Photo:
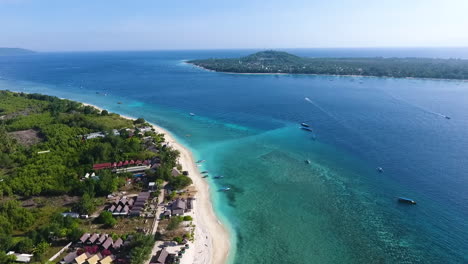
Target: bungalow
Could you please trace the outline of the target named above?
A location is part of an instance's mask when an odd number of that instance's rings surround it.
[[[74,260],[76,264],[83,264],[87,261],[86,260],[92,255],[86,252],[82,254],[75,258]]]
[[[172,216],[173,215],[183,215],[187,209],[187,205],[185,201],[179,198],[178,197],[171,205]]]
[[[112,256],[107,256],[99,261],[99,264],[109,264],[113,263],[114,259],[115,259],[115,257],[111,255]]]
[[[77,213],[69,212],[64,212],[66,213],[62,213],[60,214],[64,217],[78,218],[81,216]]]
[[[167,258],[169,254],[166,250],[167,249],[161,249],[163,250],[158,251],[156,255],[151,259],[150,264],[163,264],[165,263]]]
[[[85,264],[98,264],[101,259],[102,259],[102,255],[100,253],[96,253],[98,254],[95,254],[91,256],[86,260]]]
[[[80,239],[80,242],[83,243],[87,242],[87,241],[90,237],[91,235],[88,233],[86,233],[82,235]]]
[[[96,133],[91,133],[84,136],[86,139],[90,139],[99,138],[99,137],[104,138],[105,136],[105,134],[101,132],[94,132]]]
[[[173,168],[171,174],[172,176],[176,177],[181,175],[181,173],[177,168]]]
[[[113,249],[118,250],[123,244],[123,240],[120,238],[118,238],[113,244]]]
[[[101,234],[97,242],[96,243],[96,244],[101,245],[103,243],[104,243],[108,236],[107,234]]]
[[[73,263],[73,262],[77,256],[77,252],[75,251],[73,252],[72,252],[68,254],[64,257],[62,261],[59,262],[62,264],[68,264]]]
[[[11,251],[6,254],[7,255],[14,255],[16,257],[15,262],[28,263],[30,262],[32,257],[33,257],[33,254],[26,254],[16,253],[13,251]]]
[[[104,249],[108,249],[112,246],[113,242],[113,239],[109,236],[106,240],[102,245],[102,246]]]
[[[87,243],[90,244],[94,244],[99,237],[99,234],[95,233],[88,239]]]
[[[139,130],[141,133],[150,132],[152,131],[152,127],[141,127],[143,128],[139,128]]]
[[[112,168],[112,164],[110,163],[103,163],[99,164],[94,164],[93,166],[93,170],[98,170]]]

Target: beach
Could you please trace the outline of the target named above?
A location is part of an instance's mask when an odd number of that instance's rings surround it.
[[[196,199],[194,211],[195,216],[193,221],[195,226],[195,238],[193,251],[196,254],[187,254],[187,256],[193,256],[193,260],[186,257],[181,260],[182,264],[187,263],[207,264],[211,263],[215,264],[227,262],[230,245],[229,235],[228,231],[218,219],[214,211],[210,195],[210,187],[207,182],[203,179],[197,167],[192,153],[175,139],[166,129],[150,123],[156,132],[164,134],[166,142],[173,148],[180,152],[179,162],[183,169],[189,172],[189,174],[197,191],[195,197]],[[82,103],[82,104],[94,107],[102,111],[103,109],[92,104]],[[121,115],[121,117],[132,120],[137,118]]]

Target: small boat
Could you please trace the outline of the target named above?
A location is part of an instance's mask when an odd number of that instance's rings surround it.
[[[213,177],[215,178],[213,179],[220,179],[225,177],[222,175],[218,175]]]
[[[306,127],[300,127],[301,129],[309,132],[313,132],[314,131],[310,128]]]
[[[121,104],[123,103],[119,101],[118,103],[117,101],[117,104]]]
[[[447,119],[451,119],[451,117],[447,116],[444,117]]]
[[[306,165],[307,164],[310,164],[311,162],[311,161],[307,159],[308,160],[305,160]]]
[[[190,113],[189,112],[190,116],[195,116],[195,114],[194,113]]]
[[[399,197],[398,200],[400,203],[404,203],[411,204],[415,205],[417,203],[413,200],[408,198],[403,197]]]
[[[202,163],[206,161],[207,160],[199,160],[195,163]]]
[[[301,126],[305,127],[309,127],[310,126],[306,123],[301,123]]]
[[[383,173],[384,171],[382,167],[377,167],[377,171],[380,173]]]
[[[228,191],[232,189],[229,187],[224,187],[219,190],[221,191]]]
[[[201,172],[203,174],[207,174],[209,172],[206,170]]]
[[[210,176],[207,175],[205,175],[201,178],[208,178]]]

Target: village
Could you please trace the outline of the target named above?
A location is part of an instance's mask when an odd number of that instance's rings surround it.
[[[189,177],[188,172],[183,170],[178,164],[170,169],[169,179],[159,177],[158,170],[166,167],[161,158],[161,152],[170,150],[170,146],[162,140],[163,136],[157,134],[151,126],[120,130],[126,132],[128,137],[139,136],[147,151],[154,153],[154,156],[143,160],[133,159],[93,164],[80,180],[84,182],[89,181],[100,181],[102,173],[110,173],[115,177],[124,177],[125,183],[116,191],[106,196],[104,202],[87,215],[71,210],[60,214],[65,218],[72,218],[77,220],[86,232],[81,235],[79,239],[69,242],[55,254],[48,259],[48,263],[75,264],[106,264],[115,263],[119,264],[132,263],[129,258],[129,249],[136,246],[138,234],[143,234],[150,238],[150,253],[145,263],[180,263],[183,258],[190,250],[190,244],[193,243],[195,227],[193,223],[196,189],[190,185],[191,181],[186,179],[182,184],[171,184],[171,181],[181,177]],[[6,255],[15,256],[15,261],[21,263],[29,263],[34,258],[34,254],[10,251]],[[107,136],[106,132],[96,132],[81,136],[81,140],[98,140]],[[120,131],[113,129],[112,136],[121,136]]]

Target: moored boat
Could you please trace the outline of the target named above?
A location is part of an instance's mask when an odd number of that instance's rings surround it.
[[[413,200],[408,198],[403,197],[399,197],[398,200],[400,203],[404,203],[411,204],[415,205],[417,203]]]
[[[207,160],[199,160],[195,163],[202,163],[206,161]]]
[[[228,191],[232,188],[228,187],[223,187],[219,190],[222,191]]]
[[[306,127],[300,127],[300,129],[310,132],[314,132],[313,131],[311,128]]]
[[[380,173],[383,173],[384,171],[382,167],[377,167],[377,171]]]
[[[225,177],[222,175],[218,175],[213,177],[215,179],[220,179]]]
[[[308,124],[303,122],[302,124],[301,122],[301,126],[306,127],[310,127]]]

